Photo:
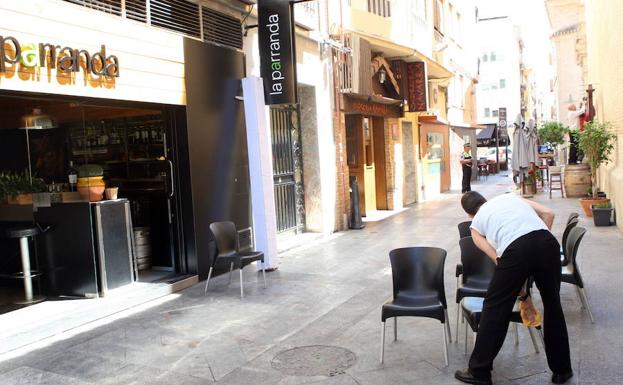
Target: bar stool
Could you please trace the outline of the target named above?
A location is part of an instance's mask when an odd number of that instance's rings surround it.
[[[565,197],[564,188],[564,184],[562,174],[562,170],[560,166],[553,166],[549,168],[549,198],[552,199],[552,190],[557,190],[561,191],[562,197],[563,198]]]
[[[18,304],[31,304],[43,301],[45,298],[41,296],[36,297],[33,295],[32,278],[40,275],[40,273],[35,270],[31,270],[29,244],[29,238],[33,238],[43,232],[48,231],[38,228],[40,227],[35,225],[10,228],[6,232],[6,236],[9,238],[18,238],[20,243],[20,247],[22,268],[22,272],[16,274],[15,277],[23,279],[25,297],[23,301],[15,302]]]

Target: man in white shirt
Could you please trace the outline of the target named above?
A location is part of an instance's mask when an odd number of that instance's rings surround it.
[[[552,382],[556,384],[563,384],[573,376],[571,365],[567,330],[559,295],[561,276],[560,258],[558,241],[550,232],[554,218],[554,213],[546,207],[535,202],[523,199],[512,193],[500,195],[488,201],[478,193],[473,191],[464,194],[461,201],[463,208],[472,219],[471,232],[475,244],[497,265],[484,301],[482,313],[474,349],[469,362],[469,369],[455,372],[455,378],[466,383],[482,385],[490,385],[493,360],[503,345],[514,305],[523,285],[528,277],[532,276],[540,292],[544,307],[544,331],[545,347],[548,364],[553,373]]]

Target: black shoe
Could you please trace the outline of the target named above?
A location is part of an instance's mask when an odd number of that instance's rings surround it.
[[[491,379],[480,379],[475,377],[468,368],[464,370],[459,370],[455,372],[455,378],[460,381],[465,383],[477,385],[492,385]]]
[[[570,371],[566,373],[558,374],[554,373],[552,376],[552,383],[557,384],[563,384],[567,382],[573,375],[573,371]]]

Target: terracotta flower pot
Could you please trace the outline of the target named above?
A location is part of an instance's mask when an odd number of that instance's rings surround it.
[[[95,202],[102,200],[105,189],[105,183],[103,180],[103,176],[98,176],[96,177],[83,177],[78,179],[77,189],[80,194],[81,198],[86,201]]]
[[[580,201],[583,210],[587,217],[592,217],[592,206],[604,203],[606,203],[610,202],[610,198],[599,198],[595,199],[591,198],[581,198]]]

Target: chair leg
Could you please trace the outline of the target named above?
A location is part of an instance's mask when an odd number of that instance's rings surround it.
[[[243,275],[242,266],[239,270],[240,280],[240,293],[242,299],[244,295],[243,290]]]
[[[465,322],[465,327],[464,350],[464,354],[467,355],[468,351],[468,346],[467,348],[468,340],[468,324],[469,323]],[[458,336],[454,338],[457,339],[458,339]]]
[[[207,276],[206,284],[204,290],[204,294],[207,294],[207,292],[209,281],[211,277],[211,272],[212,274],[213,269],[214,268],[210,267],[208,277]]]
[[[580,288],[579,291],[584,301],[585,307],[588,313],[591,320],[591,323],[595,323],[594,318],[588,302],[588,299],[585,292],[584,288]]]
[[[449,366],[448,349],[448,341],[449,335],[447,335],[449,331],[448,322],[447,318],[446,321],[442,326],[443,328],[443,332],[444,352],[445,366]]]
[[[461,317],[461,313],[460,315],[461,309],[460,303],[461,302],[457,303],[456,326],[455,331],[456,331],[455,336],[455,343],[458,343],[458,339],[459,333],[458,328],[459,330],[459,320]]]
[[[232,273],[234,263],[232,261],[230,264],[229,276],[228,283],[228,287],[231,283]]]
[[[581,308],[583,311],[585,308],[585,306],[583,297],[581,293],[580,288],[579,286],[575,286],[576,290],[576,293],[580,302]]]
[[[472,349],[476,348],[475,347],[475,345],[477,337],[477,332],[474,332],[472,333],[473,337],[473,342]]]
[[[543,348],[545,349],[545,343],[544,338],[542,326],[537,329]]]
[[[531,327],[529,327],[527,328],[531,339],[536,353],[539,354],[540,352],[537,342],[535,337],[533,328]]]
[[[450,323],[448,315],[447,309],[444,309],[445,323],[444,323],[447,330],[447,334],[448,342],[451,343],[452,341],[452,339],[450,327]]]
[[[517,323],[513,322],[513,325],[515,337],[515,345],[518,346],[519,344],[519,338],[518,327]]]
[[[381,337],[381,346],[380,359],[380,363],[383,364],[384,360],[384,353],[385,335],[385,328],[386,324],[383,320],[381,327],[382,334]]]
[[[266,282],[265,267],[264,262],[262,262],[262,272],[264,287],[266,290],[267,286]]]
[[[398,317],[394,317],[394,342],[398,341],[397,340],[397,321]]]

